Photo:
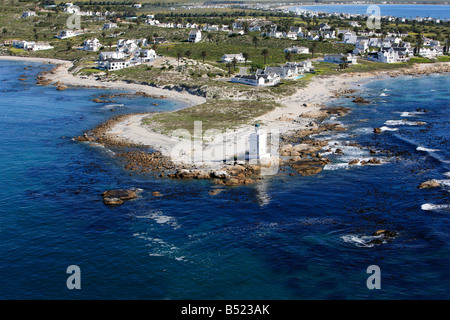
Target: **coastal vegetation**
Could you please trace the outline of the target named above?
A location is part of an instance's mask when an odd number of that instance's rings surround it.
[[[245,124],[251,125],[250,121],[281,106],[279,103],[265,101],[233,100],[211,100],[206,103],[174,112],[158,114],[147,117],[143,120],[143,124],[149,126],[154,130],[165,134],[169,134],[174,131],[183,129],[189,131],[191,135],[194,133],[194,121],[202,121],[202,131],[215,129],[224,132],[225,130],[235,128]]]

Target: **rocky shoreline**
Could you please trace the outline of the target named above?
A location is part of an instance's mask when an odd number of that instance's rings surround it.
[[[113,117],[104,123],[73,139],[80,142],[85,142],[102,145],[112,150],[117,158],[121,159],[124,163],[124,168],[132,172],[158,172],[161,177],[176,179],[209,179],[220,185],[243,185],[250,184],[260,179],[261,165],[250,165],[244,162],[227,163],[219,170],[207,170],[186,164],[175,164],[171,159],[152,147],[120,138],[107,132],[115,125],[122,122],[135,114],[128,114]],[[349,112],[351,108],[316,106],[309,109],[310,103],[302,103],[307,110],[298,117],[311,120],[305,128],[290,130],[281,136],[280,157],[273,159],[281,165],[281,171],[285,171],[289,166],[291,175],[298,175],[304,176],[318,174],[330,160],[320,154],[320,150],[325,146],[327,142],[311,139],[311,135],[323,132],[339,132],[347,130],[337,124],[324,124],[323,121],[331,116],[342,116]],[[384,76],[394,77],[407,75],[416,76],[433,73],[445,73],[450,72],[450,63],[437,63],[433,65],[426,64],[416,65],[407,69],[377,71],[372,73],[344,74],[335,79],[353,78],[354,82],[364,78],[375,79]],[[55,84],[58,91],[67,89],[68,85],[104,89],[110,88],[102,84],[97,86],[76,84],[71,84],[55,81],[55,74],[67,72],[67,61],[62,61],[66,64],[57,64],[53,69],[42,72],[36,79],[38,85],[44,85]],[[357,95],[357,90],[345,88],[328,93],[330,98],[344,97],[353,99],[353,103],[366,104],[370,102]],[[158,95],[137,90],[135,94],[116,94],[96,96],[93,101],[99,103],[112,102],[114,97],[121,96],[136,96],[140,95],[155,98],[168,98],[164,95]],[[361,164],[380,164],[376,158],[366,161],[352,160],[348,165]],[[285,121],[296,122],[282,116],[275,119],[281,122]],[[291,99],[290,104],[296,104],[297,100]]]
[[[154,172],[162,178],[177,179],[192,179],[211,180],[214,184],[227,186],[248,185],[264,178],[260,175],[262,167],[270,167],[272,163],[255,165],[244,161],[233,161],[225,164],[218,170],[205,169],[186,164],[176,164],[168,157],[163,155],[160,151],[151,149],[147,146],[120,138],[108,132],[117,124],[124,121],[128,118],[138,114],[130,114],[115,116],[93,129],[86,132],[81,136],[73,137],[74,141],[91,143],[95,145],[101,145],[113,151],[116,157],[123,161],[125,170],[137,173],[147,173]],[[296,173],[290,172],[291,176],[298,174],[302,176],[314,175],[322,171],[323,167],[331,161],[323,156],[319,152],[327,143],[319,140],[311,139],[310,135],[326,132],[341,132],[347,130],[336,123],[326,124],[317,124],[332,115],[342,116],[350,112],[351,108],[341,107],[323,107],[314,116],[309,127],[287,132],[281,136],[280,143],[279,157],[275,159],[283,172],[288,167]]]

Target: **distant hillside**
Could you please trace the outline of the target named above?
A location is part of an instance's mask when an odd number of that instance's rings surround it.
[[[146,3],[156,5],[163,5],[165,6],[170,5],[174,6],[188,4],[245,4],[268,3],[284,5],[295,4],[325,4],[334,3],[349,4],[355,1],[353,0],[322,0],[300,1],[282,1],[282,2],[274,0],[132,0],[131,2],[145,4]],[[371,0],[370,3],[382,3],[386,2],[390,4],[400,4],[404,3],[413,4],[411,3],[420,4],[445,4],[450,3],[450,0],[393,0],[389,1],[381,0]],[[78,0],[74,2],[100,2],[121,3],[130,2],[127,0],[109,0],[105,1],[99,0]],[[54,1],[57,3],[67,1]]]

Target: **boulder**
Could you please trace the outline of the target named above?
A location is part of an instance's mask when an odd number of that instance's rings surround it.
[[[380,134],[382,132],[381,128],[374,128],[373,131],[375,134]]]
[[[210,177],[213,178],[221,179],[225,179],[229,178],[229,174],[225,171],[223,170],[219,170],[217,171],[213,171],[210,173]]]
[[[159,191],[155,191],[151,194],[156,197],[161,197],[162,195]]]
[[[338,107],[330,107],[322,109],[324,111],[328,114],[331,115],[335,115],[342,116],[346,114],[351,111],[351,108],[340,106],[336,106]]]
[[[419,189],[432,188],[440,187],[440,183],[434,180],[429,180],[422,183],[418,186]]]
[[[366,161],[361,161],[361,165],[377,165],[382,163],[381,160],[374,158],[371,159]]]
[[[352,102],[360,104],[367,104],[371,102],[367,100],[362,97],[357,97],[353,100],[352,101]]]
[[[316,174],[321,172],[322,171],[322,167],[307,167],[297,170],[298,173],[303,176],[307,176]]]
[[[360,160],[358,159],[353,159],[355,160],[351,160],[348,164],[350,165],[354,165],[358,164]]]

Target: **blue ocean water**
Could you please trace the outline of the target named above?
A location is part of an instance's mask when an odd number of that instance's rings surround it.
[[[428,17],[439,19],[450,19],[450,5],[434,5],[408,4],[404,5],[398,4],[377,4],[380,8],[380,14],[383,16],[391,16],[403,18]],[[290,10],[295,10],[300,9],[314,11],[318,11],[330,13],[338,12],[338,13],[361,14],[371,14],[372,12],[367,13],[368,4],[365,5],[361,4],[350,4],[346,5],[311,5],[290,7]]]
[[[328,154],[333,162],[317,175],[306,177],[291,177],[285,171],[249,186],[229,187],[216,196],[208,195],[213,183],[206,181],[182,181],[163,179],[150,174],[129,174],[107,150],[62,138],[76,136],[120,112],[172,110],[183,106],[168,100],[157,100],[157,107],[150,98],[122,99],[124,108],[111,112],[109,107],[91,102],[92,96],[111,91],[75,88],[57,92],[54,87],[36,87],[34,78],[46,65],[0,61],[0,127],[2,134],[0,145],[0,299],[17,299],[444,299],[449,297],[449,158],[449,75],[387,79],[363,85],[363,96],[372,102],[367,105],[357,105],[342,97],[331,104],[353,107],[349,115],[327,121],[340,121],[349,131],[316,137],[329,140],[330,150],[342,149],[344,154]],[[139,198],[116,207],[104,206],[100,194],[105,189],[130,187],[143,188]],[[369,246],[370,234],[379,229],[396,230],[400,235],[388,243]],[[375,264],[381,269],[381,290],[368,290],[366,268]],[[81,290],[68,290],[66,268],[77,264],[81,270]],[[384,161],[382,165],[347,166],[349,159],[367,159],[374,157]],[[443,183],[441,188],[422,190],[416,188],[420,183],[433,178]],[[372,134],[373,127],[386,127],[381,135]],[[28,75],[28,81],[17,81],[21,74]],[[152,197],[152,191],[159,191],[163,197]],[[32,71],[23,69],[32,64]]]

